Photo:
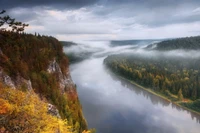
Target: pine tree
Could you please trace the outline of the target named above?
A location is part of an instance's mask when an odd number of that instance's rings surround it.
[[[11,28],[13,32],[22,33],[23,33],[23,32],[26,26],[27,28],[28,24],[27,24],[17,21],[9,16],[8,15],[2,16],[2,15],[7,11],[3,10],[1,11],[0,12],[0,31],[4,31],[7,30],[8,26],[9,27]]]
[[[182,89],[179,89],[178,94],[178,98],[181,102],[183,100]]]

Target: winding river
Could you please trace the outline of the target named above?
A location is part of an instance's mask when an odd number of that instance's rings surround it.
[[[111,75],[106,69],[103,64],[103,60],[110,54],[112,54],[134,50],[135,45],[118,46],[114,47],[108,44],[110,42],[82,42],[83,47],[77,46],[73,48],[66,48],[65,52],[72,52],[76,49],[77,54],[82,52],[87,49],[87,51],[91,52],[91,56],[84,60],[70,66],[71,75],[73,80],[77,86],[77,89],[79,96],[80,101],[82,105],[84,115],[87,120],[89,128],[96,128],[97,133],[200,133],[200,117],[173,104],[147,92],[131,84],[116,77]]]

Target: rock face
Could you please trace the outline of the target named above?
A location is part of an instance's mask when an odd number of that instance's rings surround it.
[[[52,61],[51,61],[48,67],[47,71],[50,73],[56,73],[58,82],[59,82],[61,92],[64,93],[67,91],[74,91],[75,86],[68,71],[66,73],[62,73],[61,69],[59,65],[56,61],[55,59]],[[3,71],[3,68],[0,67],[0,81],[9,87],[13,89],[18,89],[16,88],[24,87],[31,91],[32,87],[32,84],[30,80],[27,80],[22,77],[19,74],[14,80]],[[3,53],[0,48],[0,54],[4,54]]]
[[[4,83],[4,84],[13,89],[18,89],[16,88],[24,87],[28,89],[29,90],[33,89],[32,88],[32,85],[30,80],[27,80],[22,77],[18,75],[15,80],[11,80],[13,79],[5,73],[1,67],[0,68],[0,82]]]
[[[33,89],[32,88],[32,85],[30,80],[27,80],[22,77],[19,75],[17,76],[15,80],[14,80],[4,72],[3,68],[0,66],[0,82],[4,83],[4,84],[13,89],[20,88],[20,87],[24,87],[28,89],[29,90]],[[6,56],[2,51],[0,47],[0,49],[0,56],[6,57]]]
[[[69,73],[70,72],[63,74],[59,65],[56,61],[55,59],[52,61],[51,61],[48,67],[47,71],[50,73],[56,73],[57,77],[58,77],[57,79],[59,83],[61,92],[64,93],[67,91],[73,93],[74,91],[75,86],[73,82]],[[30,80],[27,80],[22,77],[18,75],[16,78],[17,79],[12,80],[12,78],[6,74],[3,70],[4,69],[0,67],[0,82],[4,83],[4,84],[13,89],[18,89],[16,88],[24,87],[28,89],[28,90],[32,90],[32,84]],[[58,109],[53,105],[49,103],[48,106],[48,113],[52,114],[54,116],[58,116],[56,117],[60,118],[60,115]],[[0,55],[2,53],[1,49],[0,51]]]
[[[61,117],[57,108],[53,105],[49,103],[48,106],[47,110],[48,108],[48,113],[52,115],[52,116],[56,116],[57,118],[61,118]]]
[[[73,82],[69,73],[69,71],[65,72],[67,73],[62,73],[61,69],[59,65],[56,61],[55,59],[52,61],[51,61],[48,67],[47,71],[50,73],[56,73],[58,82],[59,82],[60,88],[59,88],[63,94],[64,93],[67,91],[69,92],[72,91],[70,92],[74,91],[75,86]]]
[[[67,71],[66,73],[62,73],[61,69],[59,65],[56,61],[55,59],[52,61],[51,61],[48,67],[47,72],[51,73],[55,73],[57,77],[57,79],[59,83],[60,88],[59,88],[61,91],[61,93],[65,93],[67,91],[69,93],[76,93],[75,88],[75,86],[72,80],[69,72]],[[27,88],[28,90],[32,90],[32,84],[30,80],[27,80],[22,77],[18,75],[14,80],[3,71],[3,68],[0,67],[0,82],[4,83],[4,84],[13,89],[15,89],[23,87]],[[52,114],[54,116],[58,116],[56,117],[60,118],[60,115],[58,109],[53,105],[49,103],[48,106],[48,113]],[[0,54],[3,54],[1,50],[0,49]]]
[[[16,88],[13,81],[12,81],[11,77],[4,73],[2,68],[0,66],[0,81],[6,85],[13,89],[17,89]]]

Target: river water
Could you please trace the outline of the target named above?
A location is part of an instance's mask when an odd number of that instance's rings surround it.
[[[112,75],[108,72],[103,64],[103,60],[110,54],[125,52],[132,50],[134,52],[135,50],[133,45],[119,46],[114,47],[109,45],[109,42],[81,42],[82,46],[76,46],[72,48],[65,48],[66,53],[75,51],[77,55],[84,52],[90,52],[91,56],[84,60],[70,66],[71,75],[73,80],[77,86],[77,89],[79,96],[80,101],[82,105],[84,115],[87,120],[89,128],[96,128],[97,133],[200,133],[200,117],[173,104],[147,92],[131,84]]]

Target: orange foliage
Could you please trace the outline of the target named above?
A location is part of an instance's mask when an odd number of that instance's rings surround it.
[[[0,98],[0,115],[2,115],[6,114],[12,110],[12,108],[8,102],[8,101],[5,100]]]

